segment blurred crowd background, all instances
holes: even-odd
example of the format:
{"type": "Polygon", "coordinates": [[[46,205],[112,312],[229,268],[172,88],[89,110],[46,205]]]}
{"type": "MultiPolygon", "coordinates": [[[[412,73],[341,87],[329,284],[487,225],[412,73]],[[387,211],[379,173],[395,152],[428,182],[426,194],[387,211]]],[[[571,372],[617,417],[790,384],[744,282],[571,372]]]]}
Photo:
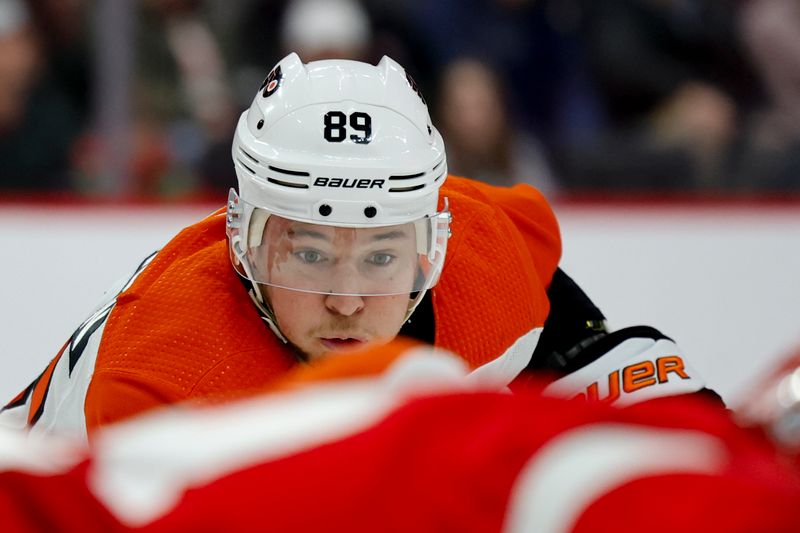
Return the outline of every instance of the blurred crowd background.
{"type": "Polygon", "coordinates": [[[229,147],[238,115],[247,108],[267,71],[289,51],[297,51],[304,61],[334,57],[376,61],[386,53],[404,65],[421,86],[446,144],[451,172],[498,184],[529,182],[550,195],[602,192],[731,196],[800,193],[800,0],[33,0],[0,0],[0,197],[59,195],[105,199],[223,198],[235,181],[229,147]]]}

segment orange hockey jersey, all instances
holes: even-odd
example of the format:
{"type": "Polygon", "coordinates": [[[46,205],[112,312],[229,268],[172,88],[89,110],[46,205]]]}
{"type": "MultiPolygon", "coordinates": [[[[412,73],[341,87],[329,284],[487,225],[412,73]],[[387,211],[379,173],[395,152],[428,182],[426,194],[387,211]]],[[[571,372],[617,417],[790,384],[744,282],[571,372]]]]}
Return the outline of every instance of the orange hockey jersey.
{"type": "MultiPolygon", "coordinates": [[[[143,262],[131,278],[81,326],[39,378],[8,405],[0,417],[36,432],[71,430],[81,433],[162,404],[190,401],[201,403],[217,402],[267,387],[297,363],[291,352],[264,323],[229,261],[225,230],[225,212],[221,210],[182,231],[161,250],[143,262]]],[[[560,259],[560,236],[555,218],[543,195],[525,184],[505,190],[451,175],[440,191],[440,198],[447,197],[453,218],[452,233],[441,278],[431,295],[435,320],[435,344],[461,355],[480,378],[507,384],[527,365],[549,310],[546,289],[560,259]]]]}

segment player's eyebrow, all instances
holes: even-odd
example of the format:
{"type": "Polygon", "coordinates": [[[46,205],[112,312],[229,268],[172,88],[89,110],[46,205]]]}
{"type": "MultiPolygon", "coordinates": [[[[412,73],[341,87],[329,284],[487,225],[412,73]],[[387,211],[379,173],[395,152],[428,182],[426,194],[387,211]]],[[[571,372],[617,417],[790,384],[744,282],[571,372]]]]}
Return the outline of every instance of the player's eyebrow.
{"type": "Polygon", "coordinates": [[[372,239],[374,241],[380,241],[392,239],[404,238],[408,237],[407,232],[402,230],[393,230],[384,233],[380,233],[373,236],[372,239]]]}
{"type": "Polygon", "coordinates": [[[290,238],[296,238],[307,237],[315,239],[323,240],[330,243],[330,238],[325,234],[319,231],[314,230],[309,228],[299,227],[294,227],[288,230],[288,234],[290,238]]]}
{"type": "MultiPolygon", "coordinates": [[[[303,227],[294,227],[289,229],[288,234],[292,239],[305,237],[330,242],[331,238],[326,234],[320,231],[311,228],[303,227]]],[[[408,238],[408,231],[396,229],[376,234],[371,236],[370,240],[374,242],[387,240],[408,238]]]]}

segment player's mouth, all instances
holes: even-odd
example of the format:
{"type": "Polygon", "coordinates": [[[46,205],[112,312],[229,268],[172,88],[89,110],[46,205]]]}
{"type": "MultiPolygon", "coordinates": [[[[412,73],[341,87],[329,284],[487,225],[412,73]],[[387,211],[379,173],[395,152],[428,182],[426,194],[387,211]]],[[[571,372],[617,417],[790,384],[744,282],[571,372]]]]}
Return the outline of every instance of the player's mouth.
{"type": "Polygon", "coordinates": [[[357,349],[365,345],[365,341],[361,339],[349,337],[344,338],[338,337],[329,337],[327,338],[320,338],[321,342],[326,349],[330,351],[344,351],[357,349]]]}

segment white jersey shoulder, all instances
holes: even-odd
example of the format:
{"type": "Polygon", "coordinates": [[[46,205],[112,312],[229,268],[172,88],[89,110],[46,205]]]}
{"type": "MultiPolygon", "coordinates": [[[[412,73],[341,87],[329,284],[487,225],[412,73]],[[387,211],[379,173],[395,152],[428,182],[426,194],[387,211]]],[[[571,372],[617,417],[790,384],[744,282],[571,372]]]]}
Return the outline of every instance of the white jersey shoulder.
{"type": "Polygon", "coordinates": [[[581,396],[590,400],[599,400],[622,406],[661,397],[693,393],[706,388],[705,381],[690,364],[674,341],[668,338],[655,338],[643,336],[632,336],[638,328],[627,328],[614,333],[621,341],[591,363],[559,379],[548,386],[544,393],[553,396],[567,398],[581,396]]]}
{"type": "Polygon", "coordinates": [[[121,279],[110,288],[97,308],[76,330],[65,345],[49,378],[43,374],[27,387],[19,399],[0,410],[0,426],[22,429],[28,427],[31,436],[46,436],[54,433],[71,435],[82,439],[86,439],[86,424],[84,407],[87,391],[93,375],[98,352],[106,323],[116,303],[117,296],[129,288],[138,276],[154,258],[156,251],[142,261],[133,273],[121,279]],[[37,412],[32,414],[34,396],[33,391],[38,387],[44,387],[45,398],[36,408],[37,412]],[[48,379],[48,383],[38,384],[42,379],[48,379]]]}

